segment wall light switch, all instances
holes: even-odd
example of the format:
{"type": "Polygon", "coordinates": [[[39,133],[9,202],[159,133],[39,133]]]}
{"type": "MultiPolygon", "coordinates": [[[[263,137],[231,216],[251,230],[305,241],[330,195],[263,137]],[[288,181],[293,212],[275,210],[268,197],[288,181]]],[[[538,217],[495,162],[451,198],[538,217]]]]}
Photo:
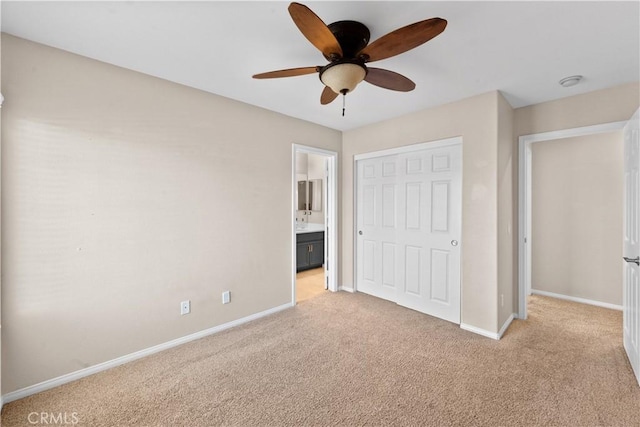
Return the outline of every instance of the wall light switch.
{"type": "Polygon", "coordinates": [[[222,293],[222,303],[225,304],[229,303],[230,301],[230,291],[226,291],[222,293]]]}

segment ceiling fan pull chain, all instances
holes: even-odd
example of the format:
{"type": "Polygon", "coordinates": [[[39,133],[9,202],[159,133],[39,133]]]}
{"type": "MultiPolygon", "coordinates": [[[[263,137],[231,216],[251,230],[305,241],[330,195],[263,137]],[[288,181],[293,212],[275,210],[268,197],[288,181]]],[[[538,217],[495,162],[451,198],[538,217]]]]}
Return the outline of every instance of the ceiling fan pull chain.
{"type": "Polygon", "coordinates": [[[343,93],[343,102],[342,115],[344,118],[345,112],[346,97],[346,93],[343,93]]]}

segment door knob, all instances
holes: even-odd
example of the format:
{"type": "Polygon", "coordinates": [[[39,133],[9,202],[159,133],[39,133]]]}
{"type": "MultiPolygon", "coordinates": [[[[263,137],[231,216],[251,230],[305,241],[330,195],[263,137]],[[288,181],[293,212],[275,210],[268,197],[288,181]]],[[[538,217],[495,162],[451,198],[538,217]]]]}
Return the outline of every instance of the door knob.
{"type": "Polygon", "coordinates": [[[623,258],[626,262],[633,263],[634,263],[640,266],[640,256],[638,257],[633,258],[623,257],[623,258]]]}
{"type": "Polygon", "coordinates": [[[363,235],[363,232],[361,230],[357,233],[360,235],[363,235]]]}
{"type": "Polygon", "coordinates": [[[452,246],[456,246],[458,245],[458,241],[456,240],[452,240],[451,243],[452,246]]]}

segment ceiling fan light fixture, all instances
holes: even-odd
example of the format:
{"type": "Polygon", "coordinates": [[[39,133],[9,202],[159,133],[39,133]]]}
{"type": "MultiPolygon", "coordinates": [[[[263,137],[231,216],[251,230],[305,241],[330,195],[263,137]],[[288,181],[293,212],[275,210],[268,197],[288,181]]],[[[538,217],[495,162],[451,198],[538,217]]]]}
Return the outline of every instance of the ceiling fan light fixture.
{"type": "Polygon", "coordinates": [[[315,73],[319,73],[319,78],[324,85],[320,98],[321,105],[327,105],[336,99],[339,94],[343,94],[343,116],[344,110],[345,94],[352,92],[363,79],[369,84],[393,91],[406,92],[412,91],[416,86],[414,82],[399,73],[379,68],[368,68],[365,64],[393,57],[420,46],[442,33],[447,25],[447,21],[441,18],[430,18],[397,29],[381,37],[369,44],[371,32],[362,22],[347,20],[337,21],[327,25],[313,11],[303,4],[292,2],[287,9],[294,23],[307,40],[320,51],[329,64],[312,67],[302,67],[279,70],[253,75],[255,79],[265,79],[298,76],[315,73]]]}
{"type": "Polygon", "coordinates": [[[366,76],[367,72],[365,67],[361,65],[352,63],[337,63],[337,64],[329,66],[322,71],[320,75],[320,80],[333,91],[338,94],[345,94],[353,91],[359,83],[363,81],[366,76]]]}

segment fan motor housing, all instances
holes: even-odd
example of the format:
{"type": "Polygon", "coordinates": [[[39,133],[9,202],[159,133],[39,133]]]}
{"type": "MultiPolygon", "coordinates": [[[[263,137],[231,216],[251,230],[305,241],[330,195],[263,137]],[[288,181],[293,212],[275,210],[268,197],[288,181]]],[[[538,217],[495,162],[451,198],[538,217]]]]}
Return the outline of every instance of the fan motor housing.
{"type": "MultiPolygon", "coordinates": [[[[370,37],[370,30],[363,24],[357,21],[346,20],[342,21],[339,21],[329,24],[328,27],[339,43],[343,51],[343,58],[351,58],[355,59],[355,55],[363,49],[369,43],[370,37]]],[[[336,59],[325,56],[327,60],[332,61],[336,59]]]]}

